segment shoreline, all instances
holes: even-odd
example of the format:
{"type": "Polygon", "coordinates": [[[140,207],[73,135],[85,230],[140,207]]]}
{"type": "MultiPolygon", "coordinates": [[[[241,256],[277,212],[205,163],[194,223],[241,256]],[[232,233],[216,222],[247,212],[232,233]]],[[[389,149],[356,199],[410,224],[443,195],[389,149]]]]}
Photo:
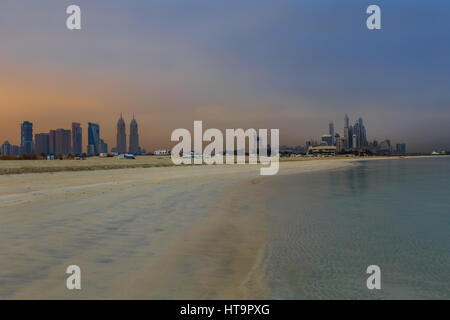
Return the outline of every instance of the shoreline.
{"type": "MultiPolygon", "coordinates": [[[[105,158],[95,157],[84,160],[72,160],[68,159],[62,160],[0,160],[0,176],[20,174],[47,173],[72,172],[107,170],[136,169],[144,169],[164,167],[178,167],[172,163],[170,156],[157,157],[155,156],[139,156],[134,160],[119,160],[115,157],[105,158]]],[[[285,162],[300,161],[347,160],[373,160],[396,159],[413,159],[450,157],[450,155],[433,155],[403,156],[376,156],[358,157],[354,156],[348,157],[339,155],[334,157],[298,157],[280,158],[280,163],[285,162]]],[[[183,165],[181,166],[198,166],[200,165],[183,165]]]]}

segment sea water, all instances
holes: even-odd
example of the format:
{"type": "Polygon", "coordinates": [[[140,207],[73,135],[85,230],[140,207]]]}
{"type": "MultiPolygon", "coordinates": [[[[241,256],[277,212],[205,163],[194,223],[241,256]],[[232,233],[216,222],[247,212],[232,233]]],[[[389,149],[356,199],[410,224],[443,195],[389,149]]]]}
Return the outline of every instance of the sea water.
{"type": "Polygon", "coordinates": [[[277,299],[450,299],[450,158],[437,158],[398,159],[357,162],[349,168],[292,175],[278,176],[270,182],[269,205],[270,237],[266,267],[266,273],[272,298],[277,299]],[[369,290],[366,283],[369,276],[366,272],[369,265],[378,265],[381,270],[381,290],[369,290]]]}

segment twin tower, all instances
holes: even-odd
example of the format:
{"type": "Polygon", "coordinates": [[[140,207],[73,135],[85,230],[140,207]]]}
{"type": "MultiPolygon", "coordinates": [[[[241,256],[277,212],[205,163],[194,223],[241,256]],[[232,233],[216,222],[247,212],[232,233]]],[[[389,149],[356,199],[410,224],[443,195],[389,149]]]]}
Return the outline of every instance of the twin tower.
{"type": "MultiPolygon", "coordinates": [[[[120,117],[117,124],[117,154],[123,154],[127,153],[127,147],[126,132],[125,121],[124,121],[121,113],[120,117]]],[[[139,153],[139,143],[138,126],[133,113],[133,118],[130,124],[130,128],[129,145],[128,153],[135,154],[139,153]]]]}

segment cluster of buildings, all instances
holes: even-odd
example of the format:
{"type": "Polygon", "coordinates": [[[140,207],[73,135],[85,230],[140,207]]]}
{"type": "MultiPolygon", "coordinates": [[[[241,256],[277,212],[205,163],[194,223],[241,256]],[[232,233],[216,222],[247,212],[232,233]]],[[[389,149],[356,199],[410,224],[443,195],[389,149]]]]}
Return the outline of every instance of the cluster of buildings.
{"type": "Polygon", "coordinates": [[[1,145],[0,150],[1,155],[5,156],[6,155],[13,155],[30,154],[34,152],[33,135],[33,124],[28,121],[24,121],[21,125],[21,138],[19,146],[10,144],[9,141],[6,141],[1,145]]]}
{"type": "Polygon", "coordinates": [[[406,155],[406,143],[400,143],[394,147],[389,139],[379,142],[375,140],[372,142],[368,143],[366,128],[362,118],[360,118],[351,126],[349,116],[345,114],[344,123],[344,128],[342,137],[339,133],[335,132],[334,122],[329,122],[329,133],[322,135],[319,142],[313,140],[307,141],[306,146],[308,154],[326,154],[331,155],[339,153],[341,154],[352,153],[364,154],[383,155],[406,155]]]}
{"type": "MultiPolygon", "coordinates": [[[[47,156],[61,156],[76,155],[80,156],[83,154],[82,145],[82,131],[81,124],[74,122],[71,129],[59,129],[51,130],[47,133],[35,133],[33,141],[33,123],[25,120],[21,125],[21,141],[20,146],[15,146],[6,141],[1,145],[0,152],[2,156],[13,155],[18,155],[33,154],[47,156]]],[[[139,142],[138,125],[134,115],[130,124],[129,139],[129,146],[127,150],[127,138],[125,122],[121,114],[117,124],[117,147],[111,149],[111,153],[122,154],[128,153],[133,154],[147,153],[139,147],[139,142]]],[[[86,149],[86,154],[92,156],[100,155],[108,153],[108,145],[100,136],[100,125],[97,123],[88,122],[88,143],[86,149]]]]}
{"type": "MultiPolygon", "coordinates": [[[[388,138],[380,142],[376,140],[368,142],[366,128],[361,117],[352,125],[348,116],[345,115],[342,135],[335,131],[334,121],[329,123],[328,133],[321,136],[319,140],[311,140],[306,142],[306,146],[289,147],[285,146],[280,147],[280,153],[285,155],[296,154],[328,155],[343,154],[397,155],[406,155],[406,143],[399,143],[394,146],[388,138]]],[[[81,124],[74,122],[71,129],[59,129],[51,130],[47,133],[38,133],[33,136],[33,124],[25,120],[21,125],[21,134],[20,145],[12,145],[6,140],[0,147],[1,156],[33,154],[47,156],[53,156],[84,155],[82,148],[82,142],[83,138],[81,124]]],[[[117,124],[116,147],[111,149],[111,154],[147,154],[146,150],[139,147],[139,140],[138,125],[134,114],[129,127],[129,139],[127,140],[126,124],[121,114],[117,124]]],[[[100,124],[88,122],[86,155],[92,156],[109,154],[108,145],[100,136],[100,124]]],[[[156,150],[154,155],[169,155],[171,150],[156,150]]]]}

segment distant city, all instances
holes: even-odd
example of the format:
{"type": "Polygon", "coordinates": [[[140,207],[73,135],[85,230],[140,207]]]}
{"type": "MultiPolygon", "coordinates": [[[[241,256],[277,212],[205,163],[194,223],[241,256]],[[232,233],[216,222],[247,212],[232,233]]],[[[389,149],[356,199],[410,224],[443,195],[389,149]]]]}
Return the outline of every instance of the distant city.
{"type": "MultiPolygon", "coordinates": [[[[323,134],[318,140],[312,139],[306,142],[306,146],[299,146],[295,147],[283,146],[280,147],[280,154],[283,156],[295,154],[322,155],[350,154],[359,155],[376,155],[383,156],[398,155],[403,156],[407,154],[406,142],[393,144],[389,138],[381,141],[374,140],[369,142],[367,136],[366,128],[361,117],[357,120],[355,124],[351,126],[349,116],[346,114],[344,118],[344,126],[342,135],[335,131],[335,126],[333,120],[329,124],[327,134],[323,134]]],[[[433,151],[432,155],[447,154],[447,152],[443,150],[441,151],[433,151]]]]}
{"type": "Polygon", "coordinates": [[[306,142],[306,148],[309,154],[348,154],[371,155],[381,155],[385,156],[390,155],[406,155],[406,143],[398,143],[394,146],[389,138],[379,142],[376,140],[368,142],[366,128],[361,117],[351,126],[349,116],[346,114],[344,118],[344,125],[342,137],[338,132],[335,132],[335,127],[333,121],[329,123],[328,133],[321,136],[320,141],[311,140],[306,142]]]}
{"type": "Polygon", "coordinates": [[[33,123],[25,120],[21,125],[21,142],[19,146],[13,145],[6,141],[1,145],[0,152],[2,156],[8,156],[29,155],[33,154],[45,157],[60,157],[72,155],[77,156],[94,156],[112,154],[124,154],[128,153],[136,155],[148,153],[139,146],[139,140],[138,125],[134,115],[130,123],[128,146],[127,143],[126,125],[121,113],[117,126],[117,135],[116,146],[109,151],[108,144],[100,137],[100,125],[97,123],[88,122],[88,143],[86,147],[86,154],[82,150],[82,131],[81,124],[76,122],[72,122],[72,129],[59,129],[51,130],[47,133],[36,133],[33,140],[33,123]]]}
{"type": "MultiPolygon", "coordinates": [[[[116,140],[116,146],[109,150],[108,145],[100,136],[100,127],[99,123],[88,122],[88,141],[85,154],[82,150],[82,128],[80,123],[73,122],[71,130],[62,128],[51,130],[47,133],[36,133],[33,141],[33,122],[25,121],[21,124],[20,145],[11,145],[7,140],[2,144],[0,150],[0,156],[7,156],[34,155],[49,159],[56,157],[79,156],[102,156],[127,154],[144,155],[148,152],[140,147],[138,125],[134,115],[130,123],[128,145],[127,140],[126,124],[121,113],[117,123],[116,140]]],[[[405,142],[393,144],[390,139],[368,141],[366,128],[361,117],[351,126],[349,116],[345,115],[342,135],[335,131],[335,126],[332,120],[328,126],[328,133],[322,135],[318,140],[312,139],[306,142],[306,146],[280,146],[280,156],[305,155],[311,155],[315,156],[324,155],[352,154],[357,155],[378,155],[382,156],[397,155],[407,155],[407,150],[405,142]]],[[[170,150],[166,150],[156,150],[151,154],[160,155],[170,155],[170,150]]],[[[446,151],[432,151],[433,155],[446,154],[446,151]]]]}

